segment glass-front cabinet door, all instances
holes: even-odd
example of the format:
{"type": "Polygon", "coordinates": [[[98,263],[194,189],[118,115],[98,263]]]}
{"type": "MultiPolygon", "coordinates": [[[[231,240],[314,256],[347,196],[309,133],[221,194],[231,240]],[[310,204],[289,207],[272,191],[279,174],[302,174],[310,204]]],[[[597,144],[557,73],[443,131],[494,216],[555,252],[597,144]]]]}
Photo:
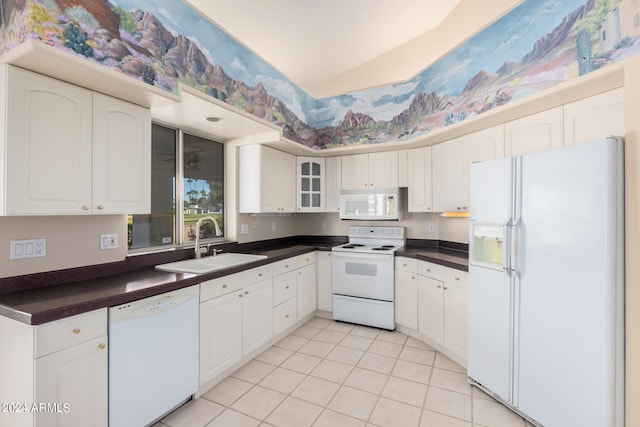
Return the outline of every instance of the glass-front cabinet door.
{"type": "Polygon", "coordinates": [[[325,158],[303,157],[297,157],[297,212],[321,212],[325,210],[325,193],[324,189],[325,185],[325,158]]]}

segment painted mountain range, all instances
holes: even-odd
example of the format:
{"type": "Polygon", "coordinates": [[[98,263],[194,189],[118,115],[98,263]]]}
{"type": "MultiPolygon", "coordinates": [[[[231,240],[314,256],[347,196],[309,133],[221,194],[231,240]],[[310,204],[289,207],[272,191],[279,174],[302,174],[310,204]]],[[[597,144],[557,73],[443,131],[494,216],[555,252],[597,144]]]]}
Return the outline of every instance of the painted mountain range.
{"type": "MultiPolygon", "coordinates": [[[[217,99],[281,127],[285,137],[310,147],[320,149],[362,144],[384,143],[415,138],[434,130],[452,124],[640,52],[640,32],[621,30],[620,19],[626,19],[633,0],[622,0],[613,8],[608,0],[597,0],[560,2],[553,0],[530,0],[408,82],[316,101],[298,88],[286,92],[280,88],[293,85],[273,70],[267,70],[259,58],[252,58],[231,39],[216,43],[180,33],[181,25],[166,18],[157,1],[142,2],[152,11],[125,7],[120,5],[137,0],[108,1],[104,0],[1,0],[0,5],[0,52],[6,51],[29,38],[60,48],[170,92],[177,92],[179,82],[195,88],[217,99]],[[506,29],[511,22],[527,28],[525,17],[540,20],[552,15],[556,21],[555,26],[540,36],[521,54],[524,37],[506,29]],[[259,64],[244,78],[240,77],[237,57],[259,64]],[[467,54],[482,45],[488,45],[490,39],[499,55],[467,54]],[[558,16],[561,7],[567,8],[567,2],[578,6],[558,16]],[[519,50],[509,46],[510,39],[518,39],[519,50]]],[[[179,1],[170,3],[182,13],[176,14],[175,21],[184,14],[192,21],[202,18],[179,1]]],[[[207,26],[220,32],[210,21],[202,20],[196,24],[207,26]]]]}

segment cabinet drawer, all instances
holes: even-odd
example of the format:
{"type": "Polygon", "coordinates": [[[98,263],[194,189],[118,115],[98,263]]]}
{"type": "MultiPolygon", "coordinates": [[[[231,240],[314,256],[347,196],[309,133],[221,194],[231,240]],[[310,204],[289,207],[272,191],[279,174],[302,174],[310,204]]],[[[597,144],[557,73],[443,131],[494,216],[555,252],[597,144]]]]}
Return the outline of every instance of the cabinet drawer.
{"type": "Polygon", "coordinates": [[[468,277],[468,273],[466,272],[453,269],[449,268],[445,268],[444,275],[444,282],[451,285],[455,285],[460,287],[467,290],[468,277]]]}
{"type": "Polygon", "coordinates": [[[446,280],[445,279],[447,267],[432,263],[424,261],[418,261],[418,274],[424,276],[436,279],[442,281],[446,280]]]}
{"type": "Polygon", "coordinates": [[[243,272],[243,283],[245,287],[259,282],[272,277],[272,264],[268,264],[263,266],[251,269],[243,272]]]}
{"type": "Polygon", "coordinates": [[[271,264],[272,268],[273,276],[276,276],[287,273],[296,269],[297,268],[296,263],[296,258],[290,258],[288,259],[282,260],[271,264]]]}
{"type": "Polygon", "coordinates": [[[409,272],[413,273],[417,273],[418,269],[417,264],[418,266],[418,260],[416,259],[404,257],[395,257],[395,269],[409,272]]]}
{"type": "Polygon", "coordinates": [[[273,303],[274,307],[275,307],[288,300],[296,296],[296,279],[297,275],[295,271],[291,271],[291,272],[281,275],[274,277],[274,286],[273,293],[274,291],[273,303]]]}
{"type": "Polygon", "coordinates": [[[107,334],[107,308],[86,313],[37,326],[35,329],[35,357],[38,358],[52,353],[87,341],[107,334]]]}
{"type": "Polygon", "coordinates": [[[242,277],[242,273],[237,273],[231,275],[206,281],[200,284],[200,302],[202,302],[218,297],[237,290],[241,289],[243,285],[242,277]]]}
{"type": "Polygon", "coordinates": [[[297,308],[296,299],[292,299],[275,308],[273,313],[274,331],[274,336],[278,335],[295,324],[297,321],[297,308]]]}
{"type": "Polygon", "coordinates": [[[296,265],[297,269],[308,265],[314,264],[316,261],[316,256],[315,252],[309,252],[309,253],[301,255],[295,257],[296,265]]]}

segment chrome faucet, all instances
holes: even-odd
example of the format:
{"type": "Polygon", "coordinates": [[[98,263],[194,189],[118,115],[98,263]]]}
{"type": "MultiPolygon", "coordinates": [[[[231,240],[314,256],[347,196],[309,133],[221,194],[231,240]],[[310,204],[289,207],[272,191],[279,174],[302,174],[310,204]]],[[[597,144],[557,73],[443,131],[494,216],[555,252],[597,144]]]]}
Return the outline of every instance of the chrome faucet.
{"type": "MultiPolygon", "coordinates": [[[[201,225],[205,220],[209,220],[213,222],[215,229],[216,236],[221,236],[222,232],[217,221],[214,217],[210,216],[204,216],[197,220],[195,228],[196,228],[195,254],[196,259],[201,259],[200,242],[200,229],[201,225]]],[[[214,250],[214,254],[217,254],[216,250],[214,250]]]]}

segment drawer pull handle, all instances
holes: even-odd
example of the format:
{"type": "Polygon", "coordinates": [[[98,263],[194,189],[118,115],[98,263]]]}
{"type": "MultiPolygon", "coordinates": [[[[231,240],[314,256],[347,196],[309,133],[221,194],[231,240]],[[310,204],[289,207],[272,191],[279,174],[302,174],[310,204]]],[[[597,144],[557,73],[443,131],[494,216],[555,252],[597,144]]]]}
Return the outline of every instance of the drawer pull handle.
{"type": "Polygon", "coordinates": [[[74,328],[73,331],[74,334],[78,334],[82,331],[78,328],[74,328]]]}
{"type": "Polygon", "coordinates": [[[223,286],[222,287],[226,289],[227,287],[228,289],[228,285],[227,284],[223,284],[223,286]]]}
{"type": "Polygon", "coordinates": [[[288,286],[285,286],[285,289],[290,289],[290,286],[286,285],[288,286]]]}
{"type": "Polygon", "coordinates": [[[415,276],[412,276],[411,279],[415,280],[415,276]]]}
{"type": "Polygon", "coordinates": [[[99,210],[103,210],[104,208],[104,206],[102,205],[97,205],[97,209],[99,210]]]}
{"type": "Polygon", "coordinates": [[[244,294],[247,295],[249,294],[249,291],[245,291],[244,294]]]}
{"type": "Polygon", "coordinates": [[[428,267],[427,272],[431,272],[431,269],[429,268],[428,267]]]}
{"type": "Polygon", "coordinates": [[[437,285],[437,288],[441,288],[442,286],[441,285],[437,285]]]}
{"type": "Polygon", "coordinates": [[[264,274],[260,273],[259,272],[258,277],[262,277],[262,275],[264,274]]]}
{"type": "Polygon", "coordinates": [[[460,278],[456,276],[455,279],[457,281],[461,280],[460,279],[460,278]]]}
{"type": "Polygon", "coordinates": [[[102,350],[107,346],[103,343],[100,343],[98,346],[99,349],[102,350]]]}

